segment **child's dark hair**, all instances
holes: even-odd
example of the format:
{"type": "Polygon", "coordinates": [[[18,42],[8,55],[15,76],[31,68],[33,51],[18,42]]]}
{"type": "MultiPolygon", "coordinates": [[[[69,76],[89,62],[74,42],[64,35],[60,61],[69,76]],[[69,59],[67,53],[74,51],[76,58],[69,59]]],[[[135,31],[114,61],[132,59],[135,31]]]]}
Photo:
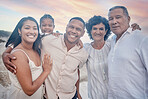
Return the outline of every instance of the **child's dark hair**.
{"type": "Polygon", "coordinates": [[[18,23],[13,31],[6,44],[5,47],[8,47],[9,44],[13,44],[14,46],[15,47],[20,44],[22,40],[21,41],[21,36],[19,34],[18,29],[21,30],[24,23],[25,22],[28,20],[32,21],[36,23],[38,32],[38,36],[36,40],[33,44],[33,50],[37,51],[39,54],[40,56],[41,52],[40,50],[41,46],[41,40],[39,30],[39,26],[36,20],[32,17],[23,17],[18,23]]]}
{"type": "Polygon", "coordinates": [[[42,21],[47,18],[51,19],[54,25],[54,19],[51,15],[47,14],[44,14],[40,19],[40,26],[42,22],[42,21]]]}

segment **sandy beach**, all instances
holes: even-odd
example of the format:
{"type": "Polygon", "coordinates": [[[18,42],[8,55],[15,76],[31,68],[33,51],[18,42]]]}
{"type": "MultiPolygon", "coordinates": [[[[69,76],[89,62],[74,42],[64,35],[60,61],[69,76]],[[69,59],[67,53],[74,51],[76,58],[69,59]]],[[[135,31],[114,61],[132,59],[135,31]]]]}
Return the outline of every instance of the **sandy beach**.
{"type": "MultiPolygon", "coordinates": [[[[4,45],[6,44],[3,42],[1,42],[0,45],[0,99],[7,99],[7,94],[9,89],[10,83],[10,79],[9,78],[7,69],[4,67],[2,60],[2,53],[5,49],[4,45]]],[[[5,39],[6,41],[6,38],[2,38],[5,39]]]]}

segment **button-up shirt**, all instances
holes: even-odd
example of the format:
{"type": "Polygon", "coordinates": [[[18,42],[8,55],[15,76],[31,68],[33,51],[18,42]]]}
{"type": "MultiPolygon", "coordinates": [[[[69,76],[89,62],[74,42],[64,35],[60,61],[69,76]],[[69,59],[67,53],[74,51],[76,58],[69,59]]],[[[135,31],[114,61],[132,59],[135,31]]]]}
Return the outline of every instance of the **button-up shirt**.
{"type": "Polygon", "coordinates": [[[57,99],[58,97],[61,99],[72,99],[76,92],[76,87],[75,85],[78,79],[78,67],[82,67],[85,62],[86,62],[88,55],[84,48],[79,48],[81,47],[76,45],[68,51],[64,41],[64,36],[55,37],[51,35],[47,35],[49,36],[45,36],[42,40],[42,58],[45,53],[49,54],[50,55],[53,61],[53,64],[52,69],[50,73],[45,81],[47,95],[48,99],[57,99]]]}
{"type": "Polygon", "coordinates": [[[113,40],[111,44],[111,50],[108,57],[108,63],[109,85],[109,99],[148,99],[148,56],[148,36],[144,34],[137,30],[131,32],[130,27],[120,38],[116,43],[116,37],[113,37],[113,40]]]}

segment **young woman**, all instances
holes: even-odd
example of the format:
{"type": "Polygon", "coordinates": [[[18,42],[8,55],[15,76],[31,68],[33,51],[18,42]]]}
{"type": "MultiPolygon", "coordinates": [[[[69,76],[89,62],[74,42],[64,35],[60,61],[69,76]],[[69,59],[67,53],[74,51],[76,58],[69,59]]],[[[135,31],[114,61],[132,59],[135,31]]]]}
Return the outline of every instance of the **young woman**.
{"type": "Polygon", "coordinates": [[[43,83],[46,78],[49,74],[51,70],[52,66],[52,61],[51,61],[49,56],[48,55],[44,55],[44,58],[43,63],[41,63],[40,54],[41,43],[39,31],[39,27],[37,22],[34,18],[30,17],[23,17],[18,23],[11,35],[6,44],[6,47],[10,44],[14,45],[14,49],[10,52],[16,57],[16,60],[12,60],[12,62],[16,67],[16,75],[11,73],[9,73],[9,74],[11,81],[11,86],[10,90],[9,99],[41,99],[43,98],[44,90],[43,83]]]}

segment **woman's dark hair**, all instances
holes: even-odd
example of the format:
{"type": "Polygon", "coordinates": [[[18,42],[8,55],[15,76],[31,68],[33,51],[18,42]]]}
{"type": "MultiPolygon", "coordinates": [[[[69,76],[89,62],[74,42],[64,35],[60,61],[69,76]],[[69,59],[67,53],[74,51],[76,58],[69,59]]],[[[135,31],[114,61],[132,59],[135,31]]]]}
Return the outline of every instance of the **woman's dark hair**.
{"type": "Polygon", "coordinates": [[[44,14],[40,19],[40,27],[43,20],[48,18],[52,20],[52,21],[54,25],[54,19],[51,15],[47,14],[44,14]]]}
{"type": "Polygon", "coordinates": [[[110,35],[111,33],[110,34],[110,29],[109,24],[107,19],[101,16],[93,16],[93,17],[89,19],[89,20],[86,24],[86,26],[87,32],[91,40],[92,39],[93,41],[92,34],[91,35],[92,28],[93,26],[101,23],[105,25],[105,30],[107,30],[106,35],[105,33],[104,40],[106,41],[110,35]]]}
{"type": "Polygon", "coordinates": [[[33,44],[33,50],[37,51],[39,54],[40,56],[41,52],[40,50],[41,46],[41,40],[39,30],[39,26],[36,20],[32,17],[23,17],[18,23],[13,31],[6,44],[5,47],[8,47],[9,44],[13,44],[15,48],[18,44],[22,43],[21,42],[21,36],[19,36],[18,28],[20,30],[21,30],[24,23],[25,22],[28,20],[32,21],[36,23],[38,32],[38,36],[36,40],[33,44]]]}

